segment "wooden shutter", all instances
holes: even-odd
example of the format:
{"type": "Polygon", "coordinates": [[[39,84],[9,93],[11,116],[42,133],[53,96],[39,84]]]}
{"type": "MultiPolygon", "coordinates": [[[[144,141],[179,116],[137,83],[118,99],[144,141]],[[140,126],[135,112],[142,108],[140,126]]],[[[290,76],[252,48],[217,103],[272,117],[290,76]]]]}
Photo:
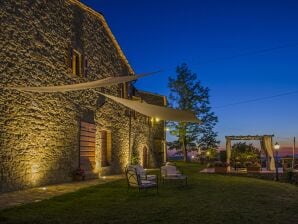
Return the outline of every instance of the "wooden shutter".
{"type": "Polygon", "coordinates": [[[95,167],[95,142],[96,130],[96,126],[93,124],[81,121],[80,144],[80,167],[84,169],[85,170],[93,170],[95,167]]]}

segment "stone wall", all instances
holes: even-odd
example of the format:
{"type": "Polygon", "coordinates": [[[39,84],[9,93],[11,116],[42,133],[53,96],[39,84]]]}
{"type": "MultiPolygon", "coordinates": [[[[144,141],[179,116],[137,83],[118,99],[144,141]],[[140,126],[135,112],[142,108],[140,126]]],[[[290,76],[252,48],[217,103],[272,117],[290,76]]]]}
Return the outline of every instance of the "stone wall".
{"type": "MultiPolygon", "coordinates": [[[[151,119],[149,128],[150,134],[150,150],[149,148],[150,153],[151,163],[150,165],[153,167],[160,166],[164,161],[164,153],[166,140],[165,131],[165,121],[161,120],[156,121],[155,119],[151,119]]],[[[166,97],[161,95],[151,93],[143,91],[138,91],[136,95],[143,99],[146,102],[151,104],[155,104],[161,106],[166,106],[167,104],[166,97]]]]}
{"type": "MultiPolygon", "coordinates": [[[[9,86],[41,86],[58,85],[89,81],[110,76],[128,75],[133,72],[130,67],[101,15],[94,12],[77,1],[73,0],[59,0],[53,1],[37,0],[33,1],[27,0],[18,1],[10,0],[3,0],[0,4],[1,29],[0,38],[0,61],[0,84],[1,88],[0,101],[0,192],[7,191],[60,182],[71,181],[73,172],[79,165],[79,142],[80,122],[85,111],[93,111],[98,131],[108,129],[112,131],[112,162],[109,172],[121,172],[128,161],[128,119],[125,108],[109,100],[102,105],[98,103],[99,94],[93,90],[64,93],[36,93],[20,92],[3,88],[9,86]],[[77,49],[80,53],[88,58],[88,68],[86,77],[73,76],[69,63],[69,53],[70,47],[77,49]]],[[[132,121],[132,138],[135,146],[140,152],[143,146],[150,147],[149,126],[146,122],[146,117],[140,115],[132,121]]],[[[119,91],[118,86],[108,88],[99,89],[108,94],[118,95],[119,91]]],[[[96,149],[97,157],[97,171],[101,172],[100,161],[100,145],[97,140],[96,149]]]]}

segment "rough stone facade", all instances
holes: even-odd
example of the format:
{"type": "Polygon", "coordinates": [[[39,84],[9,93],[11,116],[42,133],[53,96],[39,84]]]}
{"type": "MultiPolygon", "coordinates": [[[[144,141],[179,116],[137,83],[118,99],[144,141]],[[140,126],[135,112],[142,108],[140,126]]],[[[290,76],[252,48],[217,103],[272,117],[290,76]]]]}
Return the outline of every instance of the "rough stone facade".
{"type": "MultiPolygon", "coordinates": [[[[101,174],[122,172],[129,161],[129,127],[130,119],[126,108],[107,99],[103,102],[99,94],[92,90],[63,93],[31,93],[5,89],[9,86],[42,86],[59,85],[90,81],[111,76],[129,75],[133,72],[107,25],[102,15],[85,6],[76,0],[57,0],[53,1],[37,0],[33,1],[27,0],[18,1],[12,0],[3,0],[0,4],[1,31],[0,38],[0,88],[0,192],[8,191],[55,183],[71,181],[73,172],[79,166],[80,132],[80,122],[85,119],[86,114],[94,114],[93,120],[96,125],[96,142],[95,146],[96,166],[95,173],[101,174]],[[101,160],[101,146],[99,133],[103,130],[109,130],[112,134],[112,155],[111,164],[107,167],[102,167],[101,160]],[[73,76],[70,65],[69,52],[72,47],[89,60],[85,76],[73,76]]],[[[162,146],[164,135],[164,125],[163,121],[156,125],[150,123],[149,118],[136,113],[131,120],[131,151],[138,152],[141,164],[145,147],[148,149],[148,166],[156,166],[161,162],[162,146]]],[[[149,102],[163,105],[163,97],[143,92],[142,98],[149,102]]],[[[101,88],[100,91],[119,96],[119,86],[101,88]]]]}
{"type": "MultiPolygon", "coordinates": [[[[166,141],[165,130],[166,124],[165,126],[165,121],[159,120],[161,121],[157,121],[153,118],[151,118],[150,121],[150,131],[149,135],[150,141],[150,146],[151,166],[157,166],[163,163],[166,157],[164,149],[166,148],[166,141]]],[[[139,91],[135,94],[140,98],[148,103],[157,105],[161,106],[165,106],[167,105],[167,101],[165,96],[160,95],[142,91],[139,91]]]]}

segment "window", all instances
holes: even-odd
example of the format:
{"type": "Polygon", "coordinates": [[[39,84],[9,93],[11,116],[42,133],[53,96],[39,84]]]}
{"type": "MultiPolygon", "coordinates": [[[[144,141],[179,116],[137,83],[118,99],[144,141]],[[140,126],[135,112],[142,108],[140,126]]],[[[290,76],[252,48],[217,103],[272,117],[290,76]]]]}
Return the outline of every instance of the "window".
{"type": "Polygon", "coordinates": [[[128,83],[123,83],[119,84],[119,86],[120,94],[119,94],[121,98],[131,99],[135,96],[136,92],[136,88],[134,86],[131,82],[126,82],[128,83]]]}
{"type": "Polygon", "coordinates": [[[87,57],[81,54],[78,50],[72,48],[70,49],[69,62],[69,66],[72,71],[72,75],[74,76],[83,77],[87,77],[88,67],[88,62],[87,57]]]}
{"type": "Polygon", "coordinates": [[[119,85],[119,89],[120,93],[119,94],[121,98],[128,98],[127,95],[127,83],[122,83],[120,84],[119,85]]]}
{"type": "Polygon", "coordinates": [[[73,49],[72,58],[72,74],[75,76],[80,76],[81,74],[81,54],[77,51],[73,49]]]}

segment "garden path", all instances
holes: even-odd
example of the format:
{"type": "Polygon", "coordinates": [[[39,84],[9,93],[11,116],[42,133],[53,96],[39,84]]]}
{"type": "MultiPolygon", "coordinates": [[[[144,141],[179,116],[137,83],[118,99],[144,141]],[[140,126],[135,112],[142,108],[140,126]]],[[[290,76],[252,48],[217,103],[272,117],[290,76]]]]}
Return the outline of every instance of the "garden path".
{"type": "Polygon", "coordinates": [[[124,175],[110,175],[112,176],[107,176],[103,178],[81,181],[65,183],[40,187],[17,191],[4,193],[0,193],[0,210],[10,207],[17,206],[29,203],[36,202],[67,193],[76,191],[80,189],[100,184],[103,184],[114,181],[124,178],[124,175]]]}

